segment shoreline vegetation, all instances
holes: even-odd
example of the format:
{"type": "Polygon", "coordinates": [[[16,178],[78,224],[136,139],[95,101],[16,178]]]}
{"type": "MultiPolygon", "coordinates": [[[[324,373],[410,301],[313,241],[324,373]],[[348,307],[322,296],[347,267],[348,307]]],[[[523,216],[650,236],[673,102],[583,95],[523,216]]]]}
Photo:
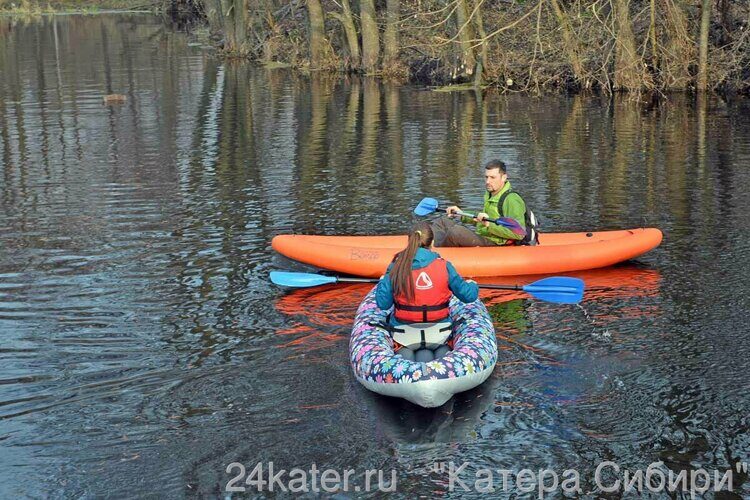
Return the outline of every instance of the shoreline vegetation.
{"type": "Polygon", "coordinates": [[[162,0],[58,1],[0,0],[0,12],[14,9],[86,12],[115,9],[158,11],[180,22],[206,22],[220,54],[227,58],[248,60],[271,67],[290,67],[306,72],[354,73],[402,80],[454,90],[495,88],[505,92],[541,93],[547,91],[616,93],[627,92],[637,96],[650,95],[654,99],[667,92],[706,92],[750,94],[750,3],[746,0],[162,0]]]}
{"type": "Polygon", "coordinates": [[[221,51],[228,57],[247,58],[263,64],[283,64],[303,70],[345,72],[397,78],[448,89],[495,88],[505,92],[539,93],[551,90],[569,92],[594,91],[604,93],[625,92],[654,99],[667,92],[697,92],[750,93],[750,3],[746,0],[290,0],[181,0],[183,7],[205,16],[213,33],[221,33],[221,51]]]}
{"type": "Polygon", "coordinates": [[[106,0],[102,1],[84,0],[57,0],[37,1],[31,0],[0,0],[0,14],[26,16],[48,15],[55,14],[92,14],[110,12],[152,12],[158,10],[164,2],[143,0],[106,0]]]}

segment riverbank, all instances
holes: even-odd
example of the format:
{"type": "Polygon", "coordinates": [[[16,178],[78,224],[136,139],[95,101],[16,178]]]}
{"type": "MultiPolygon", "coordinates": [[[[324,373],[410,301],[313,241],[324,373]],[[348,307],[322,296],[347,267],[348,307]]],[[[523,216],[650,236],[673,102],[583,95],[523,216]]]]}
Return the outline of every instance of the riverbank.
{"type": "Polygon", "coordinates": [[[18,0],[0,0],[0,14],[35,15],[69,13],[77,13],[90,14],[102,12],[121,11],[151,11],[158,10],[161,6],[161,2],[156,1],[132,0],[107,0],[103,1],[81,0],[58,0],[40,1],[18,0]]]}
{"type": "Polygon", "coordinates": [[[655,0],[610,0],[603,3],[581,0],[528,3],[477,0],[425,1],[395,0],[389,2],[316,0],[279,5],[271,1],[259,1],[255,9],[245,0],[229,0],[219,3],[191,1],[189,5],[199,5],[213,31],[221,41],[220,51],[229,58],[245,58],[265,64],[281,64],[304,70],[403,78],[415,83],[434,86],[458,84],[496,88],[508,93],[574,92],[585,91],[649,93],[716,91],[750,93],[750,10],[746,2],[727,0],[716,5],[706,0],[699,6],[678,2],[661,9],[655,0]]]}
{"type": "MultiPolygon", "coordinates": [[[[598,10],[582,0],[575,0],[565,7],[553,0],[549,9],[541,1],[533,7],[523,4],[505,5],[497,9],[476,5],[471,12],[462,10],[468,0],[452,0],[455,12],[445,13],[437,0],[429,0],[424,4],[404,0],[388,3],[388,8],[373,6],[375,25],[355,21],[359,18],[346,0],[341,7],[332,0],[314,0],[305,5],[293,2],[279,8],[264,0],[253,10],[248,0],[229,0],[215,4],[198,0],[111,0],[96,2],[89,0],[0,0],[0,13],[30,15],[140,11],[159,12],[179,30],[206,22],[220,57],[252,61],[270,68],[289,67],[303,74],[320,73],[375,76],[434,87],[444,90],[495,89],[505,93],[602,93],[627,92],[653,100],[668,93],[698,93],[707,91],[750,96],[750,8],[741,2],[728,0],[713,10],[709,4],[705,10],[674,5],[668,13],[653,9],[649,17],[642,14],[654,6],[654,0],[635,0],[633,5],[620,5],[615,0],[598,10]]],[[[360,9],[368,6],[370,0],[361,2],[360,9]]]]}

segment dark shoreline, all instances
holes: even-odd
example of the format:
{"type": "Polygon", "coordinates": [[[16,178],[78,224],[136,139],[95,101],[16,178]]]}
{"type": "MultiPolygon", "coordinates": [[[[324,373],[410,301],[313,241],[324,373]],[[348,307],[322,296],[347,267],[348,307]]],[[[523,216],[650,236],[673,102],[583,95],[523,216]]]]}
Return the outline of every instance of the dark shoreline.
{"type": "MultiPolygon", "coordinates": [[[[228,37],[216,23],[212,25],[203,10],[185,7],[183,3],[128,1],[95,2],[91,1],[63,1],[41,4],[25,2],[21,5],[5,0],[0,0],[0,16],[27,16],[150,13],[161,16],[175,30],[193,32],[196,28],[205,27],[210,35],[202,41],[211,45],[219,58],[230,61],[247,62],[270,68],[290,68],[301,75],[324,74],[332,77],[371,76],[384,80],[428,87],[435,91],[455,92],[473,91],[482,93],[499,92],[504,94],[547,95],[602,95],[627,94],[650,109],[669,99],[669,95],[682,95],[697,96],[701,94],[693,80],[683,88],[670,87],[654,78],[655,84],[650,88],[633,89],[608,87],[601,79],[592,78],[583,85],[568,69],[538,61],[532,61],[530,66],[525,66],[526,61],[518,61],[516,66],[505,74],[486,74],[482,80],[466,75],[456,75],[449,64],[437,57],[423,57],[410,52],[402,53],[397,65],[369,72],[349,66],[344,55],[332,53],[327,61],[315,69],[306,55],[306,41],[304,37],[292,41],[291,36],[281,37],[287,49],[293,46],[295,56],[290,58],[285,50],[271,56],[250,50],[238,52],[227,41],[228,37]],[[532,70],[555,76],[542,82],[530,76],[532,70]]],[[[750,96],[750,77],[724,82],[707,91],[727,99],[750,96]]]]}

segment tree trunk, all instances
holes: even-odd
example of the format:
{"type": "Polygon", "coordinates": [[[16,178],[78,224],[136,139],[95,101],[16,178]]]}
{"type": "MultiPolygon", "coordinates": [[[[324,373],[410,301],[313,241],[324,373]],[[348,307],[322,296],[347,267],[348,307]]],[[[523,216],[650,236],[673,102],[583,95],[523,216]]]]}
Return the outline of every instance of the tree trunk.
{"type": "Polygon", "coordinates": [[[207,19],[209,24],[210,31],[214,33],[218,31],[223,31],[222,18],[222,11],[221,0],[215,0],[210,2],[206,2],[205,10],[207,19]]]}
{"type": "Polygon", "coordinates": [[[457,29],[459,30],[458,37],[461,49],[461,56],[460,65],[455,76],[469,77],[475,72],[476,60],[472,42],[475,38],[470,20],[466,2],[465,0],[456,0],[456,17],[457,29]]]}
{"type": "Polygon", "coordinates": [[[723,46],[731,43],[734,22],[732,14],[731,0],[718,0],[716,6],[721,26],[722,27],[720,40],[719,41],[719,45],[723,46]]]}
{"type": "Polygon", "coordinates": [[[651,64],[654,71],[658,70],[658,49],[656,31],[656,0],[650,0],[650,16],[649,37],[651,48],[651,64]]]}
{"type": "Polygon", "coordinates": [[[230,21],[232,16],[233,0],[221,0],[220,2],[221,6],[219,12],[222,25],[222,30],[224,34],[224,48],[228,53],[232,53],[236,50],[234,23],[230,21]]]}
{"type": "Polygon", "coordinates": [[[248,7],[248,0],[216,0],[216,15],[221,25],[224,35],[224,50],[232,55],[239,56],[247,55],[248,49],[247,39],[248,7]]]}
{"type": "Polygon", "coordinates": [[[584,83],[583,68],[579,53],[578,43],[576,39],[566,13],[562,8],[557,0],[550,0],[554,12],[562,31],[565,52],[573,70],[575,79],[584,86],[588,86],[584,83]]]}
{"type": "Polygon", "coordinates": [[[688,86],[692,79],[689,69],[690,64],[695,60],[695,44],[691,39],[688,32],[688,21],[683,9],[679,4],[679,0],[665,0],[666,7],[664,19],[668,37],[664,55],[661,61],[661,68],[663,85],[666,89],[675,90],[685,90],[688,86]]]}
{"type": "Polygon", "coordinates": [[[635,38],[631,26],[628,7],[628,0],[613,0],[613,5],[615,12],[616,38],[614,80],[614,90],[639,91],[645,87],[647,82],[647,76],[644,71],[643,61],[636,48],[635,38]]]}
{"type": "Polygon", "coordinates": [[[386,7],[385,30],[383,34],[383,65],[386,67],[392,67],[398,62],[399,40],[398,32],[399,12],[401,8],[401,0],[386,0],[386,7]]]}
{"type": "Polygon", "coordinates": [[[380,52],[379,37],[374,0],[360,0],[360,11],[362,35],[362,58],[363,66],[366,72],[371,73],[376,71],[380,52]]]}
{"type": "Polygon", "coordinates": [[[248,33],[249,15],[249,0],[234,0],[233,18],[234,22],[235,41],[238,54],[243,55],[247,55],[249,50],[247,37],[248,33]]]}
{"type": "Polygon", "coordinates": [[[399,50],[399,32],[400,4],[400,0],[387,0],[387,6],[386,23],[384,35],[384,67],[393,67],[397,61],[399,50]]]}
{"type": "MultiPolygon", "coordinates": [[[[475,0],[475,7],[477,11],[474,17],[474,20],[478,35],[482,42],[480,42],[480,55],[477,62],[474,74],[474,83],[475,87],[480,87],[483,83],[483,74],[487,66],[487,43],[484,39],[486,35],[483,24],[482,13],[478,3],[482,0],[475,0]]],[[[479,97],[481,100],[481,93],[479,97]]]]}
{"type": "Polygon", "coordinates": [[[323,62],[325,50],[325,40],[324,15],[320,0],[307,0],[307,8],[309,19],[310,64],[312,69],[320,69],[323,62]]]}
{"type": "Polygon", "coordinates": [[[697,89],[700,91],[706,91],[708,87],[708,44],[711,10],[711,0],[702,0],[700,33],[699,46],[699,62],[697,82],[697,89]]]}
{"type": "Polygon", "coordinates": [[[332,12],[329,14],[338,20],[342,25],[344,29],[350,56],[349,68],[356,70],[359,69],[361,64],[361,59],[360,50],[356,27],[352,13],[349,0],[342,0],[342,13],[332,12]]]}

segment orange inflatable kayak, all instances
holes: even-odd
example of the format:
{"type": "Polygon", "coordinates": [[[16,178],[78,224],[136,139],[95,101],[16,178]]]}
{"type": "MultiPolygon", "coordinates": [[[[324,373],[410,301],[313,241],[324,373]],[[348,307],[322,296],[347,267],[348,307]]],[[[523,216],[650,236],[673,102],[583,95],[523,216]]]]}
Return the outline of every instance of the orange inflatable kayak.
{"type": "MultiPolygon", "coordinates": [[[[498,276],[511,276],[535,274],[551,274],[605,267],[640,256],[658,246],[662,239],[661,230],[653,228],[580,233],[545,233],[539,235],[539,246],[469,247],[441,247],[432,249],[453,264],[458,272],[465,277],[498,276]]],[[[406,246],[406,236],[342,236],[280,235],[273,238],[272,246],[278,253],[297,261],[340,273],[366,277],[378,277],[384,273],[395,254],[406,246]]]]}

